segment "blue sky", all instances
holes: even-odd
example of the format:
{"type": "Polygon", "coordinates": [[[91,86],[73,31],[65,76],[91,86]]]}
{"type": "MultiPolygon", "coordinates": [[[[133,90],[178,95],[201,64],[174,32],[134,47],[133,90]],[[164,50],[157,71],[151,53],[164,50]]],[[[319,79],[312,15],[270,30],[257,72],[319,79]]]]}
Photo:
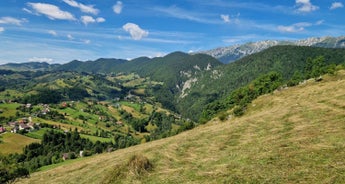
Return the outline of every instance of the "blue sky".
{"type": "Polygon", "coordinates": [[[157,57],[175,51],[188,52],[206,50],[219,47],[254,41],[275,39],[284,40],[293,40],[311,37],[334,36],[340,36],[345,35],[344,3],[340,0],[267,0],[263,1],[245,0],[137,0],[18,0],[0,0],[0,64],[11,62],[28,62],[33,61],[55,63],[65,63],[75,59],[82,60],[93,60],[99,58],[115,58],[130,59],[142,56],[157,57]]]}

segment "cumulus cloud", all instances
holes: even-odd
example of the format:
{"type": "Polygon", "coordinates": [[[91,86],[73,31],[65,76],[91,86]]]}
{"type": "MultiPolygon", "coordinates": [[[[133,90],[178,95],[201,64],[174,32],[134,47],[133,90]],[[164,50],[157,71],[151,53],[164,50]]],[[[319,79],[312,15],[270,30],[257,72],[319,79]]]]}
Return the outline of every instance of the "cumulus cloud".
{"type": "Polygon", "coordinates": [[[332,4],[330,8],[332,10],[340,8],[343,8],[345,6],[340,2],[336,2],[332,3],[332,4]]]}
{"type": "Polygon", "coordinates": [[[47,32],[53,36],[57,36],[56,30],[55,32],[54,30],[50,30],[47,32]]]}
{"type": "Polygon", "coordinates": [[[30,62],[45,62],[49,63],[53,62],[53,59],[44,57],[43,58],[39,57],[33,57],[27,60],[30,62]]]}
{"type": "Polygon", "coordinates": [[[82,12],[87,13],[93,14],[96,15],[99,13],[99,10],[93,7],[95,6],[91,5],[85,5],[81,3],[79,3],[73,0],[63,0],[65,3],[73,7],[79,8],[82,12]]]}
{"type": "Polygon", "coordinates": [[[148,31],[142,29],[137,25],[133,23],[128,23],[124,25],[123,24],[123,29],[130,34],[132,39],[136,40],[140,40],[144,37],[147,37],[149,33],[148,31]]]}
{"type": "Polygon", "coordinates": [[[105,19],[101,17],[94,19],[93,17],[89,16],[81,16],[81,21],[86,25],[88,25],[90,23],[98,23],[105,22],[105,19]]]}
{"type": "Polygon", "coordinates": [[[27,22],[27,20],[25,19],[18,19],[11,17],[1,17],[0,20],[0,24],[9,24],[18,25],[18,26],[25,22],[27,22]]]}
{"type": "Polygon", "coordinates": [[[6,30],[2,27],[0,27],[0,33],[4,31],[6,30]]]}
{"type": "Polygon", "coordinates": [[[96,20],[96,22],[101,23],[106,21],[104,18],[100,17],[99,16],[96,20]]]}
{"type": "Polygon", "coordinates": [[[123,7],[123,3],[121,1],[117,1],[117,3],[113,6],[113,10],[116,14],[120,14],[122,11],[123,7]]]}
{"type": "Polygon", "coordinates": [[[74,16],[70,13],[66,11],[62,11],[59,7],[56,6],[51,4],[41,3],[27,3],[27,5],[31,7],[37,14],[42,14],[46,16],[50,19],[53,20],[57,19],[62,20],[76,20],[74,16]]]}
{"type": "Polygon", "coordinates": [[[294,25],[284,26],[278,26],[277,28],[280,32],[295,33],[304,31],[306,27],[309,27],[313,25],[312,23],[304,22],[299,22],[301,23],[292,24],[294,25]]]}
{"type": "Polygon", "coordinates": [[[311,0],[296,0],[296,5],[298,8],[297,10],[298,12],[307,13],[318,10],[319,8],[319,7],[314,5],[309,1],[311,0]]]}
{"type": "Polygon", "coordinates": [[[230,23],[230,19],[229,15],[221,14],[220,16],[222,20],[226,23],[230,23]]]}

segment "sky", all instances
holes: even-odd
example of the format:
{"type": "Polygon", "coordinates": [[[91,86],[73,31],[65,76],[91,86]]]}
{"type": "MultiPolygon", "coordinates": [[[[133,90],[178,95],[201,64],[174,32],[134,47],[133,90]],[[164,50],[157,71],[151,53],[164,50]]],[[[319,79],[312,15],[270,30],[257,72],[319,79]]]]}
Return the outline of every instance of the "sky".
{"type": "Polygon", "coordinates": [[[83,61],[105,58],[132,59],[143,56],[152,57],[159,57],[175,51],[194,52],[249,42],[265,40],[294,40],[312,37],[335,36],[345,36],[345,15],[344,2],[337,0],[267,0],[260,1],[248,0],[111,0],[0,0],[0,64],[31,62],[66,63],[76,59],[83,61]]]}

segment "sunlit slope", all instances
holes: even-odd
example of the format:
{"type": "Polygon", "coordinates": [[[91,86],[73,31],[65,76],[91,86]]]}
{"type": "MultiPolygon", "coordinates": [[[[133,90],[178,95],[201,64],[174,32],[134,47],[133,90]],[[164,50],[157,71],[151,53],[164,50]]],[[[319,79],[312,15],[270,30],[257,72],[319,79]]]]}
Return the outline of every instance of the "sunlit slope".
{"type": "Polygon", "coordinates": [[[153,171],[138,177],[130,173],[120,179],[117,183],[345,183],[345,71],[334,77],[324,77],[324,81],[318,82],[310,81],[305,84],[260,97],[251,104],[246,114],[240,118],[233,118],[224,122],[214,120],[205,125],[196,128],[173,137],[152,142],[113,152],[73,161],[49,170],[33,173],[30,178],[18,182],[20,183],[102,183],[103,179],[108,176],[116,166],[126,164],[130,156],[137,154],[145,155],[153,164],[153,171]]]}

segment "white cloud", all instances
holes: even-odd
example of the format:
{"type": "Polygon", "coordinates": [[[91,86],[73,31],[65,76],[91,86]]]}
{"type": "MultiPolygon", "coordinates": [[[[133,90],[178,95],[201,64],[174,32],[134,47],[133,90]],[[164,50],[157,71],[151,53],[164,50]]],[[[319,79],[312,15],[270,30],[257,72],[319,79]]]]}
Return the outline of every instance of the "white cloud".
{"type": "Polygon", "coordinates": [[[319,8],[319,7],[314,5],[309,1],[311,0],[296,0],[296,6],[298,7],[297,11],[300,12],[307,13],[318,10],[319,8]]]}
{"type": "Polygon", "coordinates": [[[182,9],[176,6],[171,6],[169,7],[155,7],[151,9],[154,11],[156,11],[162,13],[163,16],[168,16],[180,19],[182,19],[196,22],[210,24],[219,24],[219,19],[211,19],[209,18],[209,14],[205,13],[198,12],[194,12],[190,10],[182,9]]]}
{"type": "Polygon", "coordinates": [[[55,20],[53,19],[66,20],[76,20],[74,16],[70,13],[66,11],[62,11],[59,7],[56,6],[51,4],[41,3],[28,3],[28,7],[29,5],[37,14],[41,14],[45,15],[50,19],[55,20]]]}
{"type": "Polygon", "coordinates": [[[284,32],[292,33],[299,32],[303,31],[305,29],[302,27],[297,27],[293,25],[289,26],[279,26],[277,27],[279,31],[284,32]]]}
{"type": "Polygon", "coordinates": [[[86,13],[90,13],[96,15],[99,13],[99,10],[93,7],[93,5],[85,5],[81,3],[79,3],[73,0],[63,0],[64,2],[73,7],[79,8],[82,12],[86,13]]]}
{"type": "Polygon", "coordinates": [[[32,14],[34,13],[30,10],[26,8],[23,8],[22,10],[28,13],[32,14]]]}
{"type": "Polygon", "coordinates": [[[96,22],[101,23],[106,21],[104,18],[100,17],[99,16],[96,20],[96,22]]]}
{"type": "Polygon", "coordinates": [[[226,23],[230,23],[230,19],[229,15],[227,15],[221,14],[220,16],[222,20],[226,23]]]}
{"type": "Polygon", "coordinates": [[[116,14],[120,14],[122,11],[123,7],[123,3],[121,1],[117,1],[117,3],[113,6],[113,10],[116,14]]]}
{"type": "Polygon", "coordinates": [[[6,30],[2,27],[0,27],[0,33],[4,31],[6,30]]]}
{"type": "Polygon", "coordinates": [[[330,8],[332,10],[339,8],[343,8],[345,6],[340,2],[336,2],[332,3],[332,4],[330,8]]]}
{"type": "Polygon", "coordinates": [[[136,40],[140,40],[144,37],[147,37],[149,33],[149,32],[142,29],[137,25],[133,23],[128,23],[124,25],[123,24],[123,29],[130,34],[132,39],[136,40]]]}
{"type": "Polygon", "coordinates": [[[73,40],[74,38],[71,34],[67,34],[67,38],[70,40],[73,40]]]}
{"type": "Polygon", "coordinates": [[[55,32],[54,30],[50,30],[47,32],[53,36],[57,36],[56,30],[55,32]]]}
{"type": "Polygon", "coordinates": [[[42,57],[44,58],[37,57],[33,57],[27,60],[30,62],[45,62],[50,63],[54,61],[53,59],[49,58],[42,57]]]}
{"type": "Polygon", "coordinates": [[[281,32],[294,33],[301,32],[305,30],[305,27],[309,27],[313,25],[313,24],[306,22],[299,22],[301,23],[292,24],[294,25],[284,26],[278,26],[277,29],[281,32]]]}
{"type": "Polygon", "coordinates": [[[0,20],[0,24],[9,24],[18,25],[18,26],[25,22],[27,22],[27,20],[25,19],[18,19],[11,17],[1,17],[0,20]]]}
{"type": "Polygon", "coordinates": [[[96,23],[96,22],[98,23],[105,22],[105,19],[101,17],[99,17],[95,19],[93,17],[89,16],[82,16],[81,19],[82,22],[86,25],[90,23],[96,23]]]}

